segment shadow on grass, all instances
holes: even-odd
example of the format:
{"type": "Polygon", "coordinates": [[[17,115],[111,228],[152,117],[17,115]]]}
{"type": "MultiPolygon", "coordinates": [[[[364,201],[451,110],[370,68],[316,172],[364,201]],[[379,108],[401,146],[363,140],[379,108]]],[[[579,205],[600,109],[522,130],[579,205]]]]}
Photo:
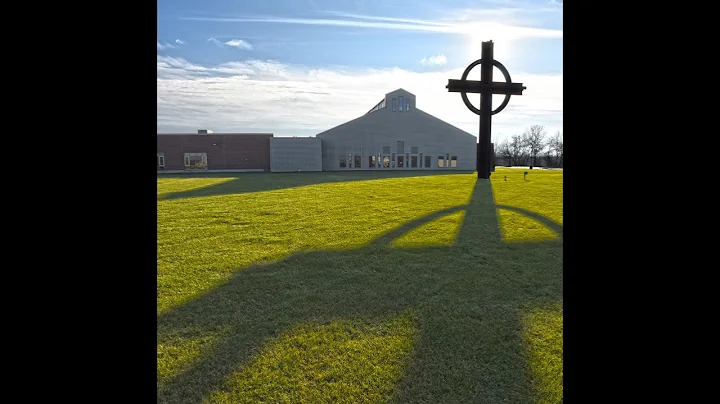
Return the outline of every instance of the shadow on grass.
{"type": "Polygon", "coordinates": [[[502,209],[512,211],[531,218],[541,223],[557,234],[562,238],[563,232],[563,226],[551,219],[543,215],[530,211],[524,209],[511,206],[503,205],[496,205],[497,209],[502,209]]]}
{"type": "MultiPolygon", "coordinates": [[[[222,331],[222,337],[193,362],[158,384],[158,403],[201,403],[214,392],[222,390],[231,376],[248,364],[270,338],[277,337],[298,325],[313,323],[328,323],[349,318],[384,319],[409,311],[415,313],[419,337],[392,401],[406,403],[530,403],[534,401],[523,344],[522,314],[526,309],[553,303],[562,300],[562,239],[514,244],[502,242],[492,191],[489,181],[478,180],[470,204],[434,213],[382,235],[366,247],[347,251],[319,251],[295,255],[274,264],[237,271],[228,282],[195,299],[158,317],[158,344],[172,345],[176,340],[200,338],[222,331]],[[425,223],[460,210],[466,210],[464,221],[453,247],[389,248],[392,240],[425,223]]],[[[506,206],[501,207],[530,215],[534,213],[506,206]]],[[[562,231],[562,225],[552,222],[553,229],[562,231]]],[[[533,217],[545,223],[550,219],[533,217]]]]}
{"type": "Polygon", "coordinates": [[[209,196],[239,194],[275,190],[334,182],[344,182],[393,178],[442,175],[465,174],[471,173],[471,171],[387,171],[379,170],[377,171],[318,172],[282,173],[226,173],[158,174],[158,178],[235,178],[226,182],[196,189],[159,195],[157,199],[176,199],[209,196]],[[258,176],[262,176],[262,180],[258,181],[258,176]]]}

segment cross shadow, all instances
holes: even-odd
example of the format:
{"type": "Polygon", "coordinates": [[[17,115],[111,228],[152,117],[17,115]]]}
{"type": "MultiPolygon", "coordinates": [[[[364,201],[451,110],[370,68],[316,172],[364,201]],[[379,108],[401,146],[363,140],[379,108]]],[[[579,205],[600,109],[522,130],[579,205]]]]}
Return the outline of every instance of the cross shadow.
{"type": "Polygon", "coordinates": [[[214,391],[222,388],[228,377],[249,361],[266,340],[280,335],[297,325],[314,322],[324,323],[353,317],[384,318],[411,310],[416,313],[420,336],[394,398],[396,402],[410,403],[529,402],[532,396],[524,354],[521,315],[525,309],[558,302],[562,297],[562,239],[514,244],[502,242],[496,209],[501,208],[528,215],[550,226],[561,236],[562,226],[540,215],[510,206],[495,206],[490,181],[478,179],[469,204],[434,213],[390,231],[362,248],[344,251],[318,251],[294,255],[272,265],[256,266],[236,272],[228,282],[157,317],[158,343],[171,343],[176,338],[200,337],[219,330],[225,330],[221,341],[189,367],[158,386],[158,403],[201,403],[214,391]],[[454,245],[445,247],[393,248],[389,246],[392,241],[420,225],[461,210],[466,213],[454,245]]]}
{"type": "Polygon", "coordinates": [[[541,223],[553,231],[561,237],[562,237],[563,233],[563,226],[551,219],[543,215],[524,209],[516,207],[505,205],[496,205],[497,209],[509,210],[531,218],[541,223]]]}
{"type": "Polygon", "coordinates": [[[228,195],[277,190],[325,183],[357,181],[392,178],[461,174],[468,174],[472,171],[401,171],[380,170],[376,171],[315,172],[283,173],[263,173],[263,181],[257,181],[259,173],[220,173],[176,174],[158,174],[158,178],[234,178],[229,181],[205,187],[184,191],[158,195],[158,199],[175,199],[221,195],[228,195]]]}

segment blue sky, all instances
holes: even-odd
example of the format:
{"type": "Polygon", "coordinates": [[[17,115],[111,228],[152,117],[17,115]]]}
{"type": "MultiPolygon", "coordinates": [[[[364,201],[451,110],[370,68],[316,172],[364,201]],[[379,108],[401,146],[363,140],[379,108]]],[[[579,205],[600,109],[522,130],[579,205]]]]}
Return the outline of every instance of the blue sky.
{"type": "MultiPolygon", "coordinates": [[[[218,132],[271,132],[278,136],[302,136],[313,135],[362,115],[387,93],[401,87],[417,95],[417,107],[477,136],[478,117],[466,109],[458,93],[448,93],[445,87],[449,78],[459,78],[466,66],[480,57],[480,42],[491,39],[495,42],[495,58],[506,66],[515,82],[522,82],[528,87],[523,96],[513,96],[508,107],[493,118],[493,138],[497,141],[515,134],[534,124],[545,125],[549,135],[562,130],[562,4],[554,0],[415,1],[403,0],[247,0],[243,1],[213,0],[202,2],[182,0],[159,0],[157,42],[158,86],[158,132],[194,132],[203,127],[218,132]]],[[[480,73],[478,67],[470,74],[477,79],[480,73]]],[[[495,97],[493,105],[499,105],[502,97],[495,97]]],[[[470,96],[477,106],[480,96],[470,96]]],[[[495,80],[502,77],[496,69],[495,80]]]]}

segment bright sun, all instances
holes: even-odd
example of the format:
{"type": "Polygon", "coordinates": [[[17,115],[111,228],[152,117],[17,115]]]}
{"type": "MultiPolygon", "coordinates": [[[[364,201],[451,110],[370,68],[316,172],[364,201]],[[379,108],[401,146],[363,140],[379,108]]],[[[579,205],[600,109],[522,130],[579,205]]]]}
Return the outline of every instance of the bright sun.
{"type": "Polygon", "coordinates": [[[509,38],[503,38],[499,35],[495,36],[491,35],[486,35],[468,34],[468,38],[467,55],[469,63],[481,58],[482,42],[492,40],[494,44],[494,59],[497,60],[504,65],[507,65],[508,61],[512,58],[514,41],[509,38]]]}
{"type": "MultiPolygon", "coordinates": [[[[514,53],[513,48],[515,40],[504,31],[501,26],[497,26],[491,23],[484,23],[480,24],[476,24],[468,28],[467,37],[466,59],[464,67],[481,58],[482,42],[492,40],[494,44],[494,59],[500,62],[507,68],[508,64],[514,53]]],[[[480,80],[480,66],[476,66],[470,73],[468,80],[480,80]]],[[[493,67],[493,81],[505,81],[501,72],[497,67],[493,67]]],[[[502,102],[504,97],[500,96],[495,96],[492,103],[494,108],[499,107],[502,102]]],[[[469,97],[470,102],[477,107],[479,104],[479,95],[473,95],[469,97]]]]}

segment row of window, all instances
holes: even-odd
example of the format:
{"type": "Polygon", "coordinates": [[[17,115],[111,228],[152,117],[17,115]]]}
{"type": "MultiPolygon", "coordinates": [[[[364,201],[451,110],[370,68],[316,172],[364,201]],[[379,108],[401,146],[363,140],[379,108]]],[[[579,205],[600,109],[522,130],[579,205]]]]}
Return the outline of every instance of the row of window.
{"type": "Polygon", "coordinates": [[[399,112],[403,112],[403,108],[406,112],[410,110],[410,99],[405,100],[405,104],[403,104],[403,96],[399,96],[397,99],[395,98],[392,99],[392,110],[393,112],[397,111],[399,112]]]}
{"type": "MultiPolygon", "coordinates": [[[[411,147],[412,155],[409,153],[389,153],[389,146],[383,146],[383,153],[379,153],[375,155],[368,156],[368,168],[420,168],[431,168],[432,158],[433,157],[421,154],[417,155],[417,147],[411,147]]],[[[207,153],[184,153],[184,164],[186,169],[207,169],[207,153]]],[[[339,156],[339,164],[340,168],[362,168],[362,156],[349,154],[347,157],[343,156],[339,156]]],[[[457,167],[457,156],[451,156],[447,154],[444,156],[437,156],[437,168],[453,168],[457,167]]],[[[165,158],[164,153],[157,153],[157,169],[162,171],[165,167],[165,158]]],[[[399,148],[400,151],[405,148],[399,148]]]]}
{"type": "Polygon", "coordinates": [[[378,110],[386,107],[386,100],[384,99],[380,102],[368,112],[368,114],[374,112],[378,110]]]}
{"type": "MultiPolygon", "coordinates": [[[[421,153],[419,155],[411,155],[406,152],[404,156],[393,153],[390,155],[378,153],[378,156],[374,155],[368,156],[368,168],[426,168],[431,168],[432,160],[432,156],[425,156],[421,153]]],[[[339,156],[339,168],[362,168],[362,157],[357,155],[348,154],[348,156],[339,156]]],[[[457,156],[451,156],[447,154],[444,156],[437,156],[437,168],[457,168],[457,156]]]]}
{"type": "MultiPolygon", "coordinates": [[[[184,153],[184,164],[186,169],[207,169],[207,153],[184,153]]],[[[162,171],[165,167],[165,158],[164,153],[158,151],[157,156],[157,169],[162,171]]]]}

